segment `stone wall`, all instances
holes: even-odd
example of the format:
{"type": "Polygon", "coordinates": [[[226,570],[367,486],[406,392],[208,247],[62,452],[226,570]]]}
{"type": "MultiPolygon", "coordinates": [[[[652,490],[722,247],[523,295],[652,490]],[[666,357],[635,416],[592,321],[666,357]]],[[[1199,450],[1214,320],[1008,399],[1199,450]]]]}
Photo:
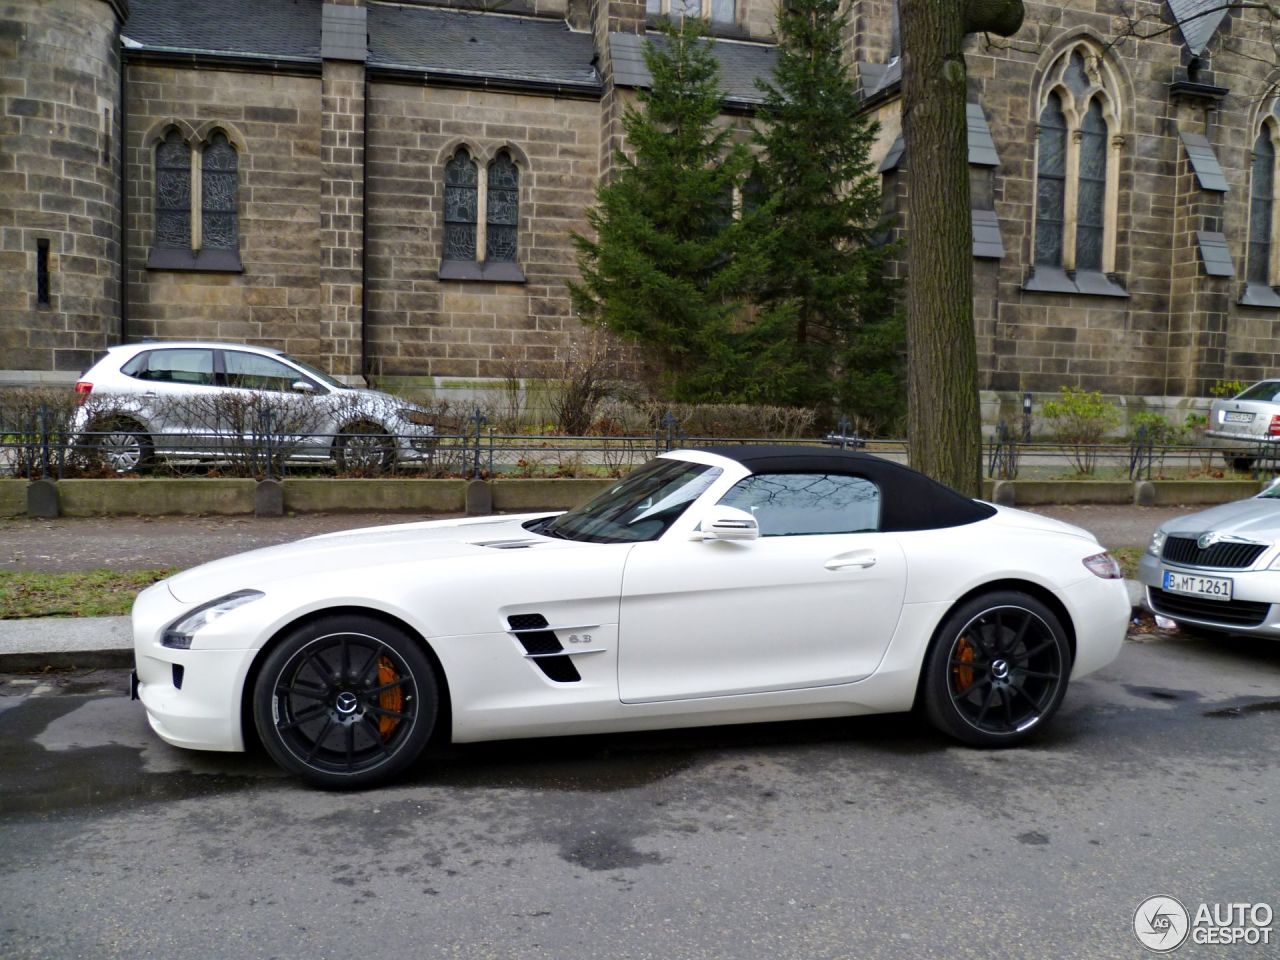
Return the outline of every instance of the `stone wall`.
{"type": "Polygon", "coordinates": [[[332,323],[322,336],[319,313],[322,277],[320,220],[323,167],[320,157],[322,81],[318,76],[294,76],[133,64],[127,68],[129,248],[128,301],[130,339],[199,338],[249,342],[280,347],[300,358],[329,368],[332,358],[323,342],[335,340],[332,323]],[[239,253],[244,272],[201,272],[145,268],[153,240],[155,183],[154,144],[172,124],[195,139],[216,126],[226,131],[238,150],[239,253]]]}
{"type": "Polygon", "coordinates": [[[499,377],[514,363],[525,377],[543,374],[579,323],[572,318],[566,281],[577,274],[571,232],[586,230],[584,211],[593,201],[600,151],[600,105],[598,100],[582,100],[378,82],[371,85],[368,133],[368,313],[373,376],[499,377]],[[526,278],[524,283],[438,279],[442,254],[444,165],[459,145],[466,145],[482,172],[501,149],[509,150],[519,169],[519,219],[517,263],[526,278]]]}
{"type": "Polygon", "coordinates": [[[118,135],[119,64],[116,46],[117,16],[111,5],[103,0],[0,1],[0,346],[6,382],[68,379],[84,369],[115,338],[119,310],[118,135]],[[47,266],[47,298],[40,298],[38,271],[41,263],[47,266]]]}

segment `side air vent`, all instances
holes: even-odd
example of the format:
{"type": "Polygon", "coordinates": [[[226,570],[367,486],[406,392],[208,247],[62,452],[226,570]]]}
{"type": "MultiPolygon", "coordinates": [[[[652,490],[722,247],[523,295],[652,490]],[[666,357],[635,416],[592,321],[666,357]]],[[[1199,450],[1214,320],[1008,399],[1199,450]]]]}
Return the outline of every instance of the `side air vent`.
{"type": "Polygon", "coordinates": [[[581,681],[581,676],[568,655],[555,655],[563,652],[563,647],[553,630],[547,629],[550,625],[542,614],[518,614],[508,617],[509,627],[533,662],[551,681],[564,683],[581,681]]]}
{"type": "Polygon", "coordinates": [[[496,549],[519,549],[528,548],[534,545],[537,541],[522,539],[517,540],[507,539],[506,540],[476,541],[472,545],[496,549]]]}

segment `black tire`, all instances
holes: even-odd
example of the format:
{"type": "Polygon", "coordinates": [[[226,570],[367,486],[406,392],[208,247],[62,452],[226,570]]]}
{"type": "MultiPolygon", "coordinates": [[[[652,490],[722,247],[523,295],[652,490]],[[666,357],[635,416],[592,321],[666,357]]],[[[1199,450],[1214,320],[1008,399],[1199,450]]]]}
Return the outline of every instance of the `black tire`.
{"type": "Polygon", "coordinates": [[[319,619],[294,630],[266,657],[252,692],[256,728],[267,752],[279,766],[313,784],[330,789],[366,788],[394,777],[418,758],[434,730],[439,700],[434,670],[417,641],[402,629],[372,617],[348,614],[319,619]]]}
{"type": "Polygon", "coordinates": [[[922,700],[927,717],[937,729],[963,742],[979,747],[1002,747],[1018,745],[1042,727],[1057,710],[1066,691],[1071,665],[1069,644],[1059,618],[1038,599],[1016,591],[999,591],[973,597],[952,611],[942,623],[926,658],[922,700]]]}
{"type": "Polygon", "coordinates": [[[1256,458],[1249,456],[1243,456],[1233,455],[1228,457],[1228,462],[1233,469],[1239,472],[1249,472],[1253,467],[1256,458]]]}
{"type": "Polygon", "coordinates": [[[369,471],[383,471],[391,468],[395,458],[395,442],[377,423],[361,422],[345,426],[334,441],[334,457],[340,470],[369,471]]]}
{"type": "Polygon", "coordinates": [[[154,449],[150,436],[142,426],[135,421],[125,418],[115,418],[94,423],[90,428],[87,444],[96,458],[109,468],[118,473],[136,472],[151,466],[154,461],[154,449]]]}

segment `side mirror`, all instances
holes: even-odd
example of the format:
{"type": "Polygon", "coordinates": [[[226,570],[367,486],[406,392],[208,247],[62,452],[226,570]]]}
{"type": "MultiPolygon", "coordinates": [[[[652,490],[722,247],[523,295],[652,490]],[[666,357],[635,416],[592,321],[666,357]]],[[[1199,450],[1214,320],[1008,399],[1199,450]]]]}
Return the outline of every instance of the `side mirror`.
{"type": "Polygon", "coordinates": [[[751,514],[741,509],[725,506],[717,506],[701,521],[698,532],[694,534],[694,539],[709,540],[753,540],[759,537],[759,528],[756,518],[751,514]]]}
{"type": "Polygon", "coordinates": [[[294,392],[306,394],[313,394],[315,391],[315,386],[307,381],[300,380],[292,383],[291,388],[294,392]]]}

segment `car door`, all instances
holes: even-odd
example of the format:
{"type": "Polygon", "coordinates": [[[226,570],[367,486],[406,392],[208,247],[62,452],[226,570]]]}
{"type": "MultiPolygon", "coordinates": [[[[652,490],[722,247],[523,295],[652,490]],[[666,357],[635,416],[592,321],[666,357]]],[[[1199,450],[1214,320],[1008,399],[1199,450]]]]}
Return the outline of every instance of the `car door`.
{"type": "Polygon", "coordinates": [[[878,532],[880,491],[870,479],[839,474],[756,474],[737,483],[719,503],[752,512],[762,533],[756,540],[662,540],[635,545],[625,567],[619,616],[619,689],[623,702],[645,702],[788,690],[850,682],[873,673],[897,626],[905,590],[905,556],[893,534],[878,532]]]}
{"type": "Polygon", "coordinates": [[[131,394],[159,452],[184,452],[198,448],[204,443],[203,436],[209,428],[212,399],[217,392],[213,350],[208,348],[182,347],[156,349],[140,354],[122,369],[123,373],[138,381],[137,392],[131,394]]]}
{"type": "Polygon", "coordinates": [[[323,412],[323,402],[317,399],[329,392],[292,367],[275,358],[247,351],[224,349],[221,353],[229,395],[227,414],[235,421],[233,428],[249,454],[264,454],[268,435],[273,449],[285,456],[315,451],[319,442],[315,436],[331,433],[332,429],[323,412]],[[305,384],[309,392],[299,392],[297,384],[305,384]]]}

